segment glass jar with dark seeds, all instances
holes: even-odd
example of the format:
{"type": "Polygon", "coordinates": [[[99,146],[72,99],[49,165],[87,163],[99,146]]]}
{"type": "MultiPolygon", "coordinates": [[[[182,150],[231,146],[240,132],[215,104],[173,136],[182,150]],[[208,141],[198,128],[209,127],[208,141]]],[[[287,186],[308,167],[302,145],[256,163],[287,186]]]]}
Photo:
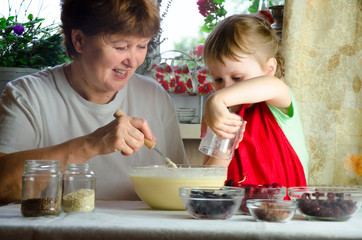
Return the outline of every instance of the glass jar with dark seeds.
{"type": "Polygon", "coordinates": [[[60,211],[62,191],[62,175],[60,169],[61,166],[60,161],[54,160],[25,160],[24,171],[22,178],[22,189],[21,212],[24,217],[36,217],[50,215],[58,215],[60,211]]]}

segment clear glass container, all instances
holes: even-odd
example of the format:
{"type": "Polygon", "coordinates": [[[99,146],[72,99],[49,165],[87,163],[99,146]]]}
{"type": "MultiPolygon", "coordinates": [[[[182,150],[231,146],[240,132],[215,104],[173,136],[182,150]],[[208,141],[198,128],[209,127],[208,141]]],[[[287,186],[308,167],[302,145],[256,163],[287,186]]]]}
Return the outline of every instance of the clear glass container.
{"type": "Polygon", "coordinates": [[[262,10],[269,10],[269,0],[260,0],[259,3],[258,9],[259,11],[262,10]]]}
{"type": "Polygon", "coordinates": [[[25,160],[24,171],[22,178],[22,189],[21,212],[24,217],[35,217],[49,215],[58,215],[60,211],[62,191],[62,175],[60,169],[60,161],[54,160],[25,160]]]}
{"type": "Polygon", "coordinates": [[[85,163],[81,164],[67,164],[66,169],[63,175],[63,192],[62,205],[63,211],[67,213],[72,212],[89,212],[94,211],[95,207],[95,196],[96,180],[96,176],[93,170],[93,166],[89,163],[85,163]]]}
{"type": "Polygon", "coordinates": [[[235,137],[232,139],[225,139],[218,136],[208,127],[207,126],[207,131],[205,136],[201,139],[199,147],[199,151],[209,156],[216,158],[222,159],[227,161],[231,161],[233,157],[237,142],[239,134],[239,130],[235,133],[235,137]]]}
{"type": "Polygon", "coordinates": [[[256,14],[258,16],[263,18],[269,22],[271,24],[273,24],[275,20],[273,18],[271,11],[269,7],[269,0],[260,0],[259,3],[258,10],[256,14]]]}

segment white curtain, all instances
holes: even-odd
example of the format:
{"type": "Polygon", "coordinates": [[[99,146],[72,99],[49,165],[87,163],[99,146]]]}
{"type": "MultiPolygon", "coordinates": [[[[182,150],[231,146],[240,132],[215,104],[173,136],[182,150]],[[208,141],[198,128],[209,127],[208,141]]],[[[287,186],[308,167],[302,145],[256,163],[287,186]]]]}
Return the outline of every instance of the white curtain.
{"type": "Polygon", "coordinates": [[[325,184],[330,185],[362,185],[362,95],[361,91],[362,61],[361,49],[362,43],[362,17],[361,12],[362,0],[286,0],[284,9],[283,38],[284,52],[286,60],[286,81],[295,93],[301,112],[308,149],[310,154],[309,171],[309,185],[325,184]]]}

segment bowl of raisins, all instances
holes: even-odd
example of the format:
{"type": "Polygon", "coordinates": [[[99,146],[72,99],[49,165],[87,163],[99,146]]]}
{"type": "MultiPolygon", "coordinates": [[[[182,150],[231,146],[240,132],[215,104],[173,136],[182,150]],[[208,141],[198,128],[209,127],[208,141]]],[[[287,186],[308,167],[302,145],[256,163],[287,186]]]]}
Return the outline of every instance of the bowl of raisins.
{"type": "Polygon", "coordinates": [[[251,214],[257,221],[276,222],[286,222],[292,219],[294,215],[297,208],[297,204],[296,201],[287,200],[269,199],[249,199],[246,204],[251,214]]]}
{"type": "Polygon", "coordinates": [[[244,197],[240,206],[240,213],[246,215],[250,215],[250,213],[246,203],[247,203],[247,200],[252,199],[275,199],[282,200],[287,197],[287,191],[286,187],[283,186],[278,183],[274,183],[270,184],[268,183],[257,185],[259,184],[248,184],[237,182],[232,179],[229,179],[225,184],[226,186],[230,186],[237,187],[244,189],[245,191],[244,197]]]}
{"type": "Polygon", "coordinates": [[[184,205],[185,210],[193,217],[197,219],[229,219],[236,213],[239,208],[242,199],[244,195],[244,190],[240,188],[232,187],[227,187],[223,186],[221,187],[179,187],[179,193],[181,198],[184,205]]]}
{"type": "Polygon", "coordinates": [[[300,213],[309,220],[343,221],[345,221],[354,216],[361,207],[362,199],[362,190],[358,188],[348,187],[329,187],[309,186],[307,187],[292,187],[288,188],[288,193],[291,199],[297,202],[300,213]]]}

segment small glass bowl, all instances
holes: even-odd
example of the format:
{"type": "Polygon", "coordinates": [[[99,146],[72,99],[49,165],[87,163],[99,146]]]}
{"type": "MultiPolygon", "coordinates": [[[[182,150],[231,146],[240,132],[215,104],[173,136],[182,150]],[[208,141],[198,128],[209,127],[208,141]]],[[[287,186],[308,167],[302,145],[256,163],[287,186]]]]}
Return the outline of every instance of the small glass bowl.
{"type": "Polygon", "coordinates": [[[240,206],[241,201],[244,195],[244,190],[240,188],[234,187],[179,187],[179,194],[186,210],[190,215],[197,219],[227,219],[233,216],[240,206]]]}
{"type": "Polygon", "coordinates": [[[249,199],[246,203],[250,213],[257,221],[276,222],[286,222],[292,219],[294,215],[297,208],[297,205],[295,201],[286,200],[268,199],[249,199]]]}
{"type": "Polygon", "coordinates": [[[242,187],[245,191],[245,196],[243,200],[242,201],[240,208],[240,213],[247,215],[250,215],[250,213],[247,206],[247,200],[252,199],[269,199],[284,200],[284,199],[287,195],[287,191],[286,187],[280,186],[282,187],[266,187],[263,185],[253,185],[246,187],[242,187]]]}
{"type": "Polygon", "coordinates": [[[328,187],[311,186],[307,187],[292,187],[288,188],[288,193],[291,199],[298,202],[298,208],[303,216],[310,220],[344,221],[345,221],[354,216],[361,207],[362,201],[362,190],[357,188],[349,187],[328,187]]]}

